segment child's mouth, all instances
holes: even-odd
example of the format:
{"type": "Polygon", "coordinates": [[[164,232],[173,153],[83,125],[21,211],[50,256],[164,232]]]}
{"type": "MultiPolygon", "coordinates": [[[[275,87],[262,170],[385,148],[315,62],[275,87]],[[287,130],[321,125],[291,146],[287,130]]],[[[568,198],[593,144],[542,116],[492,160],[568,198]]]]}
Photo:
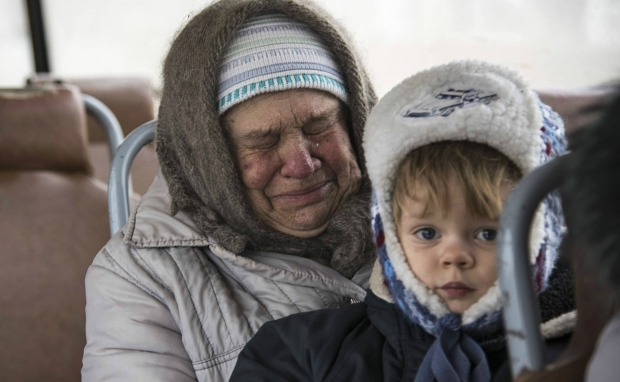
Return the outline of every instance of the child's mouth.
{"type": "Polygon", "coordinates": [[[451,282],[444,285],[439,288],[450,298],[456,298],[463,297],[470,293],[474,291],[474,289],[468,287],[464,284],[460,282],[451,282]]]}

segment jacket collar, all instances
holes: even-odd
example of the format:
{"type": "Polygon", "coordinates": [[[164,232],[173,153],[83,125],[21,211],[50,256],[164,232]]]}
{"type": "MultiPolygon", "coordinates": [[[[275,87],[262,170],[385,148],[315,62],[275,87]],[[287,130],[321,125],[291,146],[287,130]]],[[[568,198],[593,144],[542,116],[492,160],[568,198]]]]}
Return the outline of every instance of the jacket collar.
{"type": "Polygon", "coordinates": [[[123,229],[125,243],[138,248],[191,247],[209,247],[210,252],[217,257],[232,264],[261,274],[270,280],[291,283],[291,275],[295,275],[295,284],[316,288],[329,284],[331,289],[343,295],[360,301],[364,298],[370,271],[372,264],[362,267],[350,280],[331,268],[322,265],[312,260],[297,256],[279,253],[246,251],[240,256],[228,251],[204,234],[192,220],[189,215],[181,211],[173,216],[170,215],[170,199],[167,184],[159,171],[153,183],[141,200],[138,206],[123,229]]]}
{"type": "Polygon", "coordinates": [[[139,248],[182,247],[210,246],[211,241],[197,226],[185,212],[181,211],[173,216],[170,215],[170,196],[167,184],[159,170],[153,183],[141,200],[136,210],[132,213],[128,222],[123,229],[125,242],[139,248]]]}

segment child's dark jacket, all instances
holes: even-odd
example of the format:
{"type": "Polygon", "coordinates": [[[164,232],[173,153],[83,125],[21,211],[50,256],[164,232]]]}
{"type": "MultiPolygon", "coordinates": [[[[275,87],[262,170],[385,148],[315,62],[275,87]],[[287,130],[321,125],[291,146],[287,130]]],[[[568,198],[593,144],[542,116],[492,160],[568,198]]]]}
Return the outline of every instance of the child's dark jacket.
{"type": "MultiPolygon", "coordinates": [[[[243,350],[239,357],[230,381],[270,381],[274,382],[315,381],[414,381],[419,366],[435,338],[417,325],[407,320],[394,304],[386,302],[370,291],[363,303],[349,305],[339,309],[327,309],[294,315],[265,324],[243,350]]],[[[558,321],[558,317],[563,317],[574,308],[572,277],[570,269],[559,263],[551,278],[549,288],[539,296],[542,318],[547,324],[547,349],[548,361],[555,360],[567,346],[570,336],[558,321]]],[[[503,334],[499,333],[479,342],[485,352],[494,381],[510,381],[510,373],[503,334]]]]}

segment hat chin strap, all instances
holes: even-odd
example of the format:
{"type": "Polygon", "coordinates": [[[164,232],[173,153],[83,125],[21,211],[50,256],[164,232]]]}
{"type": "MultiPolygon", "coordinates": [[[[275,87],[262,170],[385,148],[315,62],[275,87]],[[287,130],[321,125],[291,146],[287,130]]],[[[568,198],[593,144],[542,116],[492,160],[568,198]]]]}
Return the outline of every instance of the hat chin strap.
{"type": "Polygon", "coordinates": [[[370,286],[370,290],[377,296],[382,299],[390,303],[394,303],[394,300],[386,284],[385,280],[379,260],[377,259],[373,267],[369,282],[370,286]]]}
{"type": "Polygon", "coordinates": [[[503,305],[501,299],[499,284],[497,279],[493,286],[475,303],[464,312],[462,316],[462,325],[468,325],[474,322],[478,319],[486,314],[500,310],[503,305]]]}
{"type": "Polygon", "coordinates": [[[414,382],[435,382],[462,381],[487,382],[491,380],[491,375],[489,365],[486,357],[484,351],[479,344],[464,332],[459,330],[454,331],[450,330],[444,330],[433,344],[425,356],[420,366],[414,382]]]}
{"type": "MultiPolygon", "coordinates": [[[[498,281],[496,281],[494,285],[475,303],[462,314],[462,325],[467,325],[472,323],[481,317],[488,313],[491,313],[502,308],[501,296],[498,281]]],[[[394,300],[386,284],[379,259],[374,264],[370,279],[370,288],[373,293],[380,298],[390,303],[394,303],[394,300]]]]}

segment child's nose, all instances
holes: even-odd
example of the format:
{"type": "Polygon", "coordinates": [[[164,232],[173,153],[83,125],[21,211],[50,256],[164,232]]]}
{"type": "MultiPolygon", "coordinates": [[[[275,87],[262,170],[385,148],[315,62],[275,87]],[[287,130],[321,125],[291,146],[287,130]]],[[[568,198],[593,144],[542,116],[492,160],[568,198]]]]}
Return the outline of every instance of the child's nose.
{"type": "Polygon", "coordinates": [[[441,262],[444,267],[449,267],[454,266],[465,269],[470,267],[474,265],[474,259],[471,255],[468,247],[461,243],[450,243],[445,249],[441,258],[441,262]]]}

